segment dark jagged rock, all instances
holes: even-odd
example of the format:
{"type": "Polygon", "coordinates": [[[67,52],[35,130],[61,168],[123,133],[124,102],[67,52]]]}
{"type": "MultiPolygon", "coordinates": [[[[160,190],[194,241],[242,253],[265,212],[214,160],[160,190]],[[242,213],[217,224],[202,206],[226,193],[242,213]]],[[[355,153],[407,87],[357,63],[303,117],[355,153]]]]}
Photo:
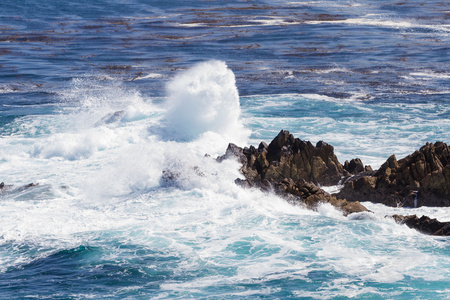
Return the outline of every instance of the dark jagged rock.
{"type": "Polygon", "coordinates": [[[296,182],[289,178],[286,178],[275,186],[275,190],[278,194],[287,195],[285,194],[296,196],[296,198],[288,198],[291,202],[296,203],[300,202],[310,209],[316,209],[320,203],[328,203],[341,210],[346,215],[356,212],[368,211],[365,207],[358,202],[349,202],[345,200],[336,198],[336,197],[327,193],[318,187],[313,183],[301,179],[296,182]]]}
{"type": "Polygon", "coordinates": [[[272,191],[284,197],[290,202],[296,204],[302,204],[309,208],[315,209],[321,203],[329,203],[343,211],[346,215],[355,212],[368,211],[365,207],[358,202],[349,202],[330,195],[316,185],[333,185],[338,183],[343,176],[348,174],[335,156],[333,146],[321,141],[314,146],[308,141],[303,141],[295,137],[286,130],[282,130],[272,141],[269,145],[263,142],[257,147],[242,148],[230,143],[225,154],[217,159],[219,162],[225,159],[234,158],[242,164],[240,170],[246,179],[237,179],[236,183],[245,187],[257,187],[265,191],[272,191]]]}
{"type": "Polygon", "coordinates": [[[219,161],[232,156],[236,156],[243,165],[242,171],[246,177],[252,181],[256,181],[266,179],[270,181],[280,182],[285,178],[290,178],[296,181],[303,179],[324,186],[337,184],[345,173],[343,167],[339,162],[334,153],[334,147],[322,141],[318,142],[315,146],[308,141],[304,141],[294,137],[287,130],[282,130],[273,140],[269,145],[262,143],[256,148],[252,146],[249,148],[242,149],[233,144],[229,144],[226,154],[218,159],[219,161]]]}
{"type": "Polygon", "coordinates": [[[450,236],[450,222],[441,222],[435,219],[432,219],[426,216],[418,217],[415,215],[408,216],[396,215],[392,215],[393,219],[400,224],[404,224],[411,228],[415,229],[423,233],[432,235],[441,236],[450,236]]]}
{"type": "Polygon", "coordinates": [[[359,158],[355,158],[357,159],[352,159],[350,162],[346,161],[345,162],[343,167],[348,173],[353,174],[357,174],[361,172],[365,171],[365,167],[362,162],[359,158]]]}
{"type": "Polygon", "coordinates": [[[217,159],[220,163],[221,162],[226,159],[235,158],[244,165],[248,164],[247,163],[247,159],[243,152],[243,148],[239,147],[232,143],[230,143],[227,148],[225,155],[222,156],[217,159]]]}
{"type": "Polygon", "coordinates": [[[450,206],[450,147],[441,141],[434,144],[428,143],[410,155],[402,159],[397,161],[395,155],[390,156],[384,164],[375,172],[362,173],[345,182],[344,187],[337,196],[352,201],[368,201],[380,203],[391,206],[450,206]]]}
{"type": "MultiPolygon", "coordinates": [[[[218,162],[232,157],[242,164],[240,171],[246,179],[236,179],[236,183],[246,188],[255,187],[265,191],[272,191],[285,198],[292,204],[301,204],[314,210],[320,203],[329,203],[343,211],[345,215],[356,212],[369,211],[357,201],[369,201],[387,204],[393,206],[414,206],[415,198],[418,205],[439,206],[450,206],[450,147],[443,143],[427,144],[418,151],[398,161],[393,154],[376,172],[369,166],[364,166],[360,159],[354,159],[341,165],[334,154],[334,147],[323,142],[318,142],[315,147],[309,142],[294,138],[287,130],[282,130],[269,145],[262,143],[256,148],[252,146],[243,148],[230,144],[224,156],[219,157],[218,162]],[[331,195],[322,190],[318,185],[336,185],[341,178],[346,178],[344,188],[337,194],[331,195]]],[[[398,223],[405,224],[426,234],[450,236],[450,222],[440,222],[429,217],[405,216],[394,215],[393,217],[398,223]]]]}

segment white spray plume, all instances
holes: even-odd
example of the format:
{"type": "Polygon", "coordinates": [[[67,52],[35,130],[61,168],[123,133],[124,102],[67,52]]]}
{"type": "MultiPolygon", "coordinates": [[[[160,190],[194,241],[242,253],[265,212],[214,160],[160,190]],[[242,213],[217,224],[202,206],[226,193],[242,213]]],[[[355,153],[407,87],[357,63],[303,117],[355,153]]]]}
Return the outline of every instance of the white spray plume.
{"type": "Polygon", "coordinates": [[[177,75],[167,86],[168,100],[169,108],[164,121],[165,132],[170,135],[168,139],[173,139],[181,141],[191,141],[196,139],[207,133],[216,133],[231,142],[241,142],[246,141],[249,133],[240,122],[240,107],[238,91],[236,85],[234,74],[223,61],[212,60],[210,61],[199,63],[187,70],[177,75]]]}

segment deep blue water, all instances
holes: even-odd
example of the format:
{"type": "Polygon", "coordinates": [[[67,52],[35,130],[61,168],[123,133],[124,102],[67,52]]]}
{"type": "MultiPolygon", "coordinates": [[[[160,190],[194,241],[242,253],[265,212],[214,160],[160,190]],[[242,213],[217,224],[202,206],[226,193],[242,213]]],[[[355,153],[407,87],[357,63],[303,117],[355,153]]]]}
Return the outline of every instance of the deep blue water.
{"type": "Polygon", "coordinates": [[[1,0],[0,13],[0,180],[11,186],[0,194],[0,299],[189,299],[350,299],[450,299],[450,239],[426,236],[384,217],[392,213],[425,215],[449,222],[449,208],[391,208],[362,201],[373,213],[345,217],[327,204],[314,211],[292,206],[276,196],[235,186],[239,166],[233,160],[220,164],[211,158],[223,154],[229,141],[243,146],[271,140],[282,128],[290,131],[297,137],[314,142],[323,140],[333,145],[340,162],[357,157],[376,168],[394,153],[399,159],[431,141],[450,142],[450,4],[446,1],[201,1],[146,1],[131,0],[60,2],[45,0],[14,1],[1,0]],[[175,180],[167,182],[162,175],[167,171],[177,174],[175,180]],[[33,182],[40,185],[25,189],[21,187],[33,182]]]}

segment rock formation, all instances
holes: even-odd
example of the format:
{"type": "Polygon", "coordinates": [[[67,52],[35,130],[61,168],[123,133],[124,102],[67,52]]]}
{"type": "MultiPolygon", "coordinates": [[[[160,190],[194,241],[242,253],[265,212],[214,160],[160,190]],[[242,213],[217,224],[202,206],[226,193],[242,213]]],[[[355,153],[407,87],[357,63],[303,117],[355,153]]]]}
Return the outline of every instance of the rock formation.
{"type": "Polygon", "coordinates": [[[310,208],[315,208],[319,203],[326,202],[342,210],[344,214],[366,211],[368,210],[357,201],[349,202],[330,195],[316,185],[336,185],[344,175],[348,174],[335,156],[333,146],[321,141],[314,146],[308,141],[303,141],[295,137],[286,130],[282,130],[272,141],[269,145],[263,142],[256,148],[252,146],[244,148],[239,147],[233,144],[229,144],[225,155],[218,158],[218,161],[234,157],[243,165],[240,170],[246,179],[235,181],[240,185],[248,187],[258,187],[264,190],[271,190],[287,198],[290,202],[302,204],[310,208]]]}
{"type": "Polygon", "coordinates": [[[314,146],[308,141],[304,141],[294,137],[287,130],[282,130],[272,141],[269,145],[263,142],[259,145],[258,149],[252,146],[243,149],[233,144],[230,144],[224,157],[218,158],[220,160],[233,155],[239,158],[244,167],[241,170],[248,180],[253,181],[260,181],[265,179],[277,182],[281,181],[285,178],[290,178],[295,181],[302,179],[321,185],[334,185],[339,182],[345,171],[335,155],[333,146],[321,141],[314,146]]]}
{"type": "Polygon", "coordinates": [[[359,174],[350,179],[345,182],[344,187],[337,195],[350,201],[368,201],[380,203],[391,206],[404,206],[408,207],[423,206],[450,206],[450,147],[441,141],[434,144],[428,143],[410,155],[402,159],[397,161],[395,155],[390,156],[377,172],[373,172],[367,171],[359,174]]]}
{"type": "MultiPolygon", "coordinates": [[[[230,143],[225,154],[217,159],[219,162],[231,158],[237,159],[242,165],[240,170],[246,179],[236,179],[236,183],[245,187],[255,187],[267,191],[272,191],[285,198],[291,203],[303,205],[308,208],[314,209],[321,203],[329,203],[342,211],[346,215],[351,213],[369,211],[357,201],[371,201],[393,206],[412,206],[417,205],[440,206],[450,206],[450,148],[444,143],[426,144],[420,150],[398,161],[393,154],[376,172],[369,166],[364,166],[360,159],[354,159],[341,165],[335,156],[333,146],[321,141],[314,146],[309,142],[295,138],[287,130],[282,130],[269,145],[261,141],[257,149],[253,146],[242,148],[230,143]],[[335,185],[341,180],[345,180],[344,187],[338,194],[330,195],[318,186],[335,185]]],[[[393,215],[396,222],[406,225],[423,233],[435,235],[450,235],[450,222],[442,222],[425,217],[393,215]]]]}
{"type": "Polygon", "coordinates": [[[425,234],[440,236],[450,236],[450,222],[440,222],[436,219],[432,219],[426,216],[418,217],[415,215],[408,216],[396,215],[392,215],[395,221],[400,224],[404,224],[411,228],[415,229],[425,234]]]}
{"type": "Polygon", "coordinates": [[[371,166],[365,166],[359,158],[355,158],[357,159],[352,159],[350,162],[346,161],[345,162],[343,167],[345,171],[346,171],[350,174],[358,174],[365,171],[372,171],[372,170],[371,166]]]}

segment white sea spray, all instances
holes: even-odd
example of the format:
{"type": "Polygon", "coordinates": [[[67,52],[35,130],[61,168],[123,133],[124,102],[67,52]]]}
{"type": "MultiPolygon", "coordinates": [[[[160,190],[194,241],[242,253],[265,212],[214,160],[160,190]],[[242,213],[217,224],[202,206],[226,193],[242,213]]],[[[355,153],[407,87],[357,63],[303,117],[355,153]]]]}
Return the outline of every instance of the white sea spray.
{"type": "Polygon", "coordinates": [[[233,72],[221,61],[209,61],[200,63],[174,77],[167,86],[168,97],[167,101],[168,109],[166,116],[163,120],[164,126],[164,130],[170,134],[170,139],[185,141],[190,141],[198,138],[203,134],[210,132],[217,133],[223,136],[230,142],[241,143],[245,143],[249,133],[243,126],[240,121],[240,114],[241,110],[239,100],[239,96],[233,72]]]}
{"type": "MultiPolygon", "coordinates": [[[[128,287],[139,291],[154,279],[158,284],[158,291],[154,293],[164,298],[174,295],[203,296],[220,293],[226,298],[270,296],[285,292],[282,283],[293,283],[288,287],[291,294],[316,298],[379,296],[388,298],[397,296],[398,290],[392,291],[391,285],[405,286],[405,281],[420,283],[424,281],[439,286],[448,279],[448,241],[423,235],[384,216],[394,210],[372,205],[374,214],[359,214],[346,217],[330,205],[321,205],[316,212],[292,205],[272,194],[236,186],[233,181],[240,176],[238,162],[231,160],[218,163],[214,158],[225,151],[227,139],[246,140],[246,136],[235,130],[255,121],[245,118],[245,109],[262,109],[257,105],[244,108],[244,116],[225,109],[240,102],[233,92],[228,99],[217,86],[222,79],[232,92],[232,77],[224,64],[215,62],[192,68],[207,77],[205,89],[225,102],[218,105],[221,109],[197,106],[195,93],[186,97],[191,105],[185,106],[182,91],[174,92],[178,100],[157,103],[116,83],[103,85],[108,98],[89,90],[94,86],[101,87],[101,82],[78,82],[66,95],[77,101],[61,105],[61,113],[19,118],[14,125],[22,130],[19,134],[7,136],[0,140],[3,160],[0,166],[5,181],[16,184],[15,188],[3,194],[0,204],[0,237],[2,273],[16,272],[53,259],[59,255],[88,249],[83,267],[88,275],[97,272],[104,277],[125,280],[128,273],[137,272],[132,281],[144,279],[140,287],[128,287]],[[161,123],[178,133],[179,141],[162,139],[161,123]],[[176,115],[189,108],[189,116],[197,126],[192,133],[185,128],[190,119],[177,119],[176,115]],[[104,117],[118,111],[126,112],[122,118],[109,123],[97,123],[104,117]],[[222,114],[226,115],[217,122],[202,118],[203,114],[222,114]],[[25,190],[15,189],[31,181],[41,185],[25,190]],[[215,78],[212,66],[216,66],[224,77],[215,78]]],[[[291,107],[296,103],[326,108],[330,102],[285,95],[272,97],[275,125],[258,128],[260,135],[272,137],[280,128],[279,124],[299,126],[300,120],[316,126],[307,133],[311,136],[332,137],[322,129],[337,123],[331,116],[315,121],[312,117],[282,118],[276,116],[276,102],[291,107]]],[[[438,212],[423,208],[420,212],[442,217],[438,212]]],[[[189,80],[181,76],[180,88],[184,91],[189,80]]],[[[394,211],[405,215],[411,210],[399,208],[394,211]]],[[[333,134],[336,140],[343,140],[342,135],[333,134]]],[[[387,107],[375,107],[382,112],[387,107]]],[[[72,262],[66,256],[64,262],[72,262]]]]}

